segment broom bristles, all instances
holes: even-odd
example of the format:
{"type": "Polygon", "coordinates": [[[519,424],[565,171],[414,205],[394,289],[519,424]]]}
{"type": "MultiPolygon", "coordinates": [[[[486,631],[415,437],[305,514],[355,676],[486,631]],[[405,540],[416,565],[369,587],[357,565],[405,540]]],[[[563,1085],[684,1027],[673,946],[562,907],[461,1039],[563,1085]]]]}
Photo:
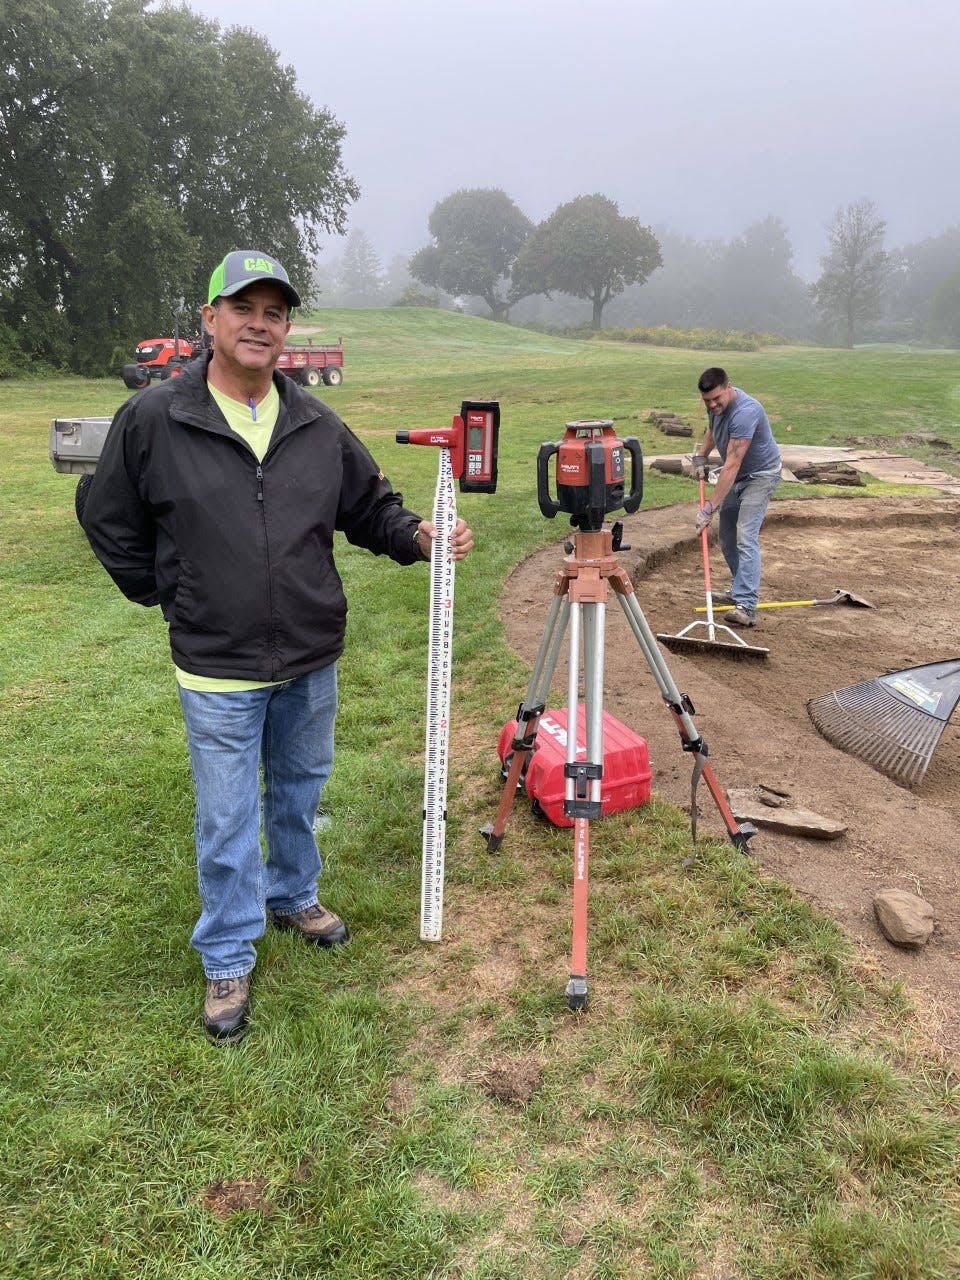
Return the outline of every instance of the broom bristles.
{"type": "Polygon", "coordinates": [[[729,627],[697,620],[691,623],[674,634],[658,634],[657,639],[672,651],[705,652],[720,652],[737,657],[766,658],[770,652],[768,648],[751,645],[729,627]],[[699,630],[703,634],[697,635],[691,633],[699,630]]]}
{"type": "Polygon", "coordinates": [[[769,649],[716,637],[712,639],[676,634],[658,634],[657,639],[673,652],[720,652],[736,658],[766,658],[769,654],[769,649]]]}

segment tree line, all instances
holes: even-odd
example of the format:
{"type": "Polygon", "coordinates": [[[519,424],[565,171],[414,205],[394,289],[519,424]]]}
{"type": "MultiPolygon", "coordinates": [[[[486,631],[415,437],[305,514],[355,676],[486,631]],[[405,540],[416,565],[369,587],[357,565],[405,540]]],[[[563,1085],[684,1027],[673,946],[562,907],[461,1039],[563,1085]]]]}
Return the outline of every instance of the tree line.
{"type": "Polygon", "coordinates": [[[316,300],[329,305],[437,304],[544,327],[657,325],[751,329],[819,341],[918,340],[960,347],[960,226],[900,250],[886,250],[884,220],[869,199],[836,211],[816,282],[809,286],[794,271],[790,237],[780,219],[768,216],[728,242],[698,242],[624,213],[602,192],[577,196],[536,224],[498,187],[455,191],[437,203],[428,217],[429,240],[417,253],[384,269],[362,231],[351,231],[339,260],[324,263],[320,247],[327,234],[346,235],[348,208],[360,195],[340,156],[346,128],[328,109],[316,109],[260,34],[203,20],[185,7],[152,7],[151,0],[9,0],[0,14],[0,377],[38,364],[94,374],[117,367],[152,329],[193,328],[211,269],[228,248],[268,246],[299,279],[316,278],[316,300]]]}
{"type": "Polygon", "coordinates": [[[836,210],[828,227],[817,279],[811,285],[797,274],[789,232],[780,218],[768,215],[728,241],[702,241],[622,216],[614,203],[602,195],[584,196],[562,205],[536,227],[501,189],[460,190],[437,203],[427,222],[432,241],[409,259],[394,259],[385,271],[366,235],[356,229],[349,234],[342,257],[318,268],[318,288],[329,303],[350,306],[409,304],[453,307],[518,323],[568,329],[584,325],[700,327],[746,330],[823,343],[916,342],[960,348],[960,225],[900,249],[885,249],[886,224],[874,202],[864,198],[836,210]]]}
{"type": "Polygon", "coordinates": [[[150,9],[150,0],[11,0],[0,11],[0,374],[37,362],[95,374],[130,356],[132,347],[158,325],[193,324],[212,269],[229,248],[268,246],[297,277],[305,279],[325,233],[345,231],[347,207],[360,193],[340,159],[344,127],[329,111],[315,109],[262,36],[238,27],[224,31],[185,8],[150,9]]]}

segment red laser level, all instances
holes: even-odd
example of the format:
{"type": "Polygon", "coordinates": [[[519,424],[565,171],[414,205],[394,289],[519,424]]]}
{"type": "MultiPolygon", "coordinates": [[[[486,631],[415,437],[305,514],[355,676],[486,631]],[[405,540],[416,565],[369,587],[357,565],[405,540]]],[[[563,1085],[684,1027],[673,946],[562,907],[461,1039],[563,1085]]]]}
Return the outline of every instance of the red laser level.
{"type": "Polygon", "coordinates": [[[497,481],[497,462],[500,416],[499,403],[494,401],[484,402],[463,401],[459,415],[454,416],[450,428],[422,429],[396,432],[396,442],[403,444],[430,445],[448,449],[454,478],[458,480],[461,492],[495,493],[497,481]]]}
{"type": "Polygon", "coordinates": [[[642,498],[642,456],[639,442],[634,437],[621,442],[614,432],[612,420],[581,420],[567,423],[563,440],[558,443],[543,443],[537,459],[538,501],[542,515],[553,519],[561,510],[569,514],[573,525],[584,530],[598,531],[602,528],[604,514],[622,508],[630,514],[639,508],[642,498]],[[557,498],[551,498],[546,465],[553,456],[557,456],[556,475],[557,498]],[[626,490],[626,453],[631,457],[630,491],[626,490]]]}

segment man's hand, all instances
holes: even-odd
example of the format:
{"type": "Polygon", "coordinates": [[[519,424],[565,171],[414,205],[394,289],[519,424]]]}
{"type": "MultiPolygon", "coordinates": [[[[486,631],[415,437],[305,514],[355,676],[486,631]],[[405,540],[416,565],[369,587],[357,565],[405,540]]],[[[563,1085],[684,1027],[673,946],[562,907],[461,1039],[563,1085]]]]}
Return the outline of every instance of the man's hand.
{"type": "MultiPolygon", "coordinates": [[[[472,532],[463,519],[458,517],[451,536],[451,557],[455,562],[464,559],[473,548],[474,544],[472,532]]],[[[417,541],[425,558],[430,559],[430,540],[436,538],[437,532],[436,526],[432,522],[422,521],[418,527],[418,534],[417,541]]]]}
{"type": "Polygon", "coordinates": [[[695,522],[695,527],[698,534],[708,527],[714,513],[714,507],[711,501],[708,500],[698,511],[695,522]]]}
{"type": "Polygon", "coordinates": [[[705,479],[707,475],[708,460],[706,455],[698,454],[693,456],[691,460],[694,476],[699,479],[705,479]]]}

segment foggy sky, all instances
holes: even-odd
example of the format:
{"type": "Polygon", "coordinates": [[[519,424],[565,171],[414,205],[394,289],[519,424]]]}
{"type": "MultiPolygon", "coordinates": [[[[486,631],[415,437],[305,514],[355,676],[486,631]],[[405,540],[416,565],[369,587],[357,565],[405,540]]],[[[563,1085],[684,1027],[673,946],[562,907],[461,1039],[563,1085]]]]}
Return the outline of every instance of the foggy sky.
{"type": "MultiPolygon", "coordinates": [[[[953,0],[598,0],[410,0],[187,0],[188,8],[225,26],[244,25],[261,33],[296,74],[299,87],[318,107],[328,107],[347,128],[343,161],[363,192],[349,213],[349,228],[365,231],[384,266],[396,254],[408,255],[428,242],[427,217],[436,202],[461,187],[501,187],[535,223],[576,195],[601,192],[618,202],[621,213],[698,238],[729,239],[768,214],[781,217],[790,232],[798,272],[813,279],[826,246],[825,230],[838,207],[867,196],[887,221],[887,249],[909,243],[960,223],[960,4],[953,0]]],[[[344,242],[333,239],[327,253],[340,254],[344,242]]]]}

